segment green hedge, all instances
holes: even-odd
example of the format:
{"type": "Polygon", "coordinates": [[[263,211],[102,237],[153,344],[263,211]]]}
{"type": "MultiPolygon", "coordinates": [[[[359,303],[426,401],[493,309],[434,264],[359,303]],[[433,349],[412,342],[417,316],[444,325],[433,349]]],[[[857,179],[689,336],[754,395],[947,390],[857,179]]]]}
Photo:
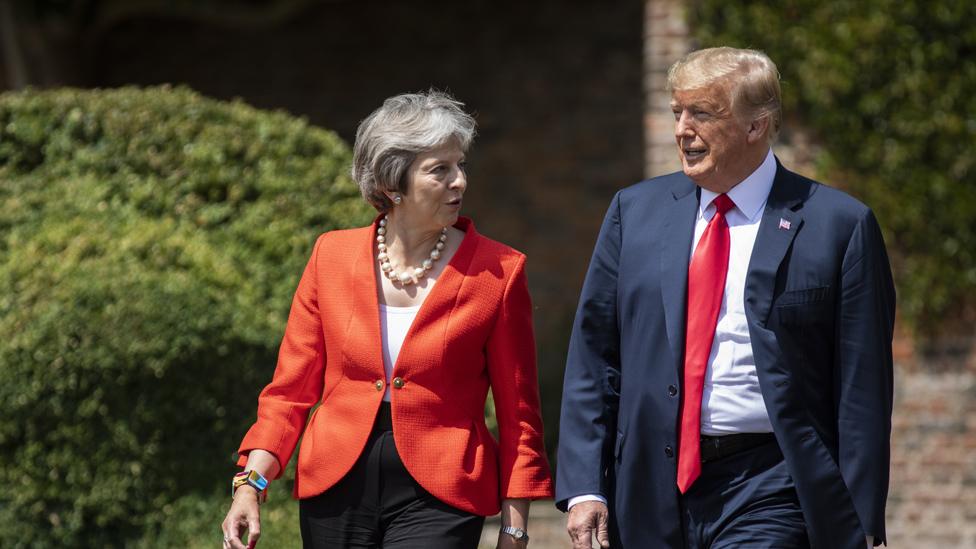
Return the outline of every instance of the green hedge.
{"type": "Polygon", "coordinates": [[[0,387],[0,547],[111,547],[129,544],[173,519],[175,510],[220,494],[224,506],[233,450],[254,415],[257,389],[270,378],[292,293],[316,236],[324,230],[368,222],[371,212],[346,174],[350,151],[335,135],[286,114],[262,112],[239,102],[224,103],[206,99],[186,89],[164,87],[147,89],[30,91],[0,95],[0,369],[4,382],[0,387]]]}
{"type": "Polygon", "coordinates": [[[827,176],[865,199],[876,211],[888,237],[900,293],[901,313],[925,336],[940,331],[971,331],[971,324],[957,324],[958,319],[976,319],[976,97],[976,3],[951,0],[914,1],[910,0],[788,0],[780,2],[756,2],[745,0],[692,0],[688,5],[690,25],[702,45],[730,45],[763,49],[776,61],[783,75],[786,113],[798,113],[827,149],[822,165],[827,176]]]}

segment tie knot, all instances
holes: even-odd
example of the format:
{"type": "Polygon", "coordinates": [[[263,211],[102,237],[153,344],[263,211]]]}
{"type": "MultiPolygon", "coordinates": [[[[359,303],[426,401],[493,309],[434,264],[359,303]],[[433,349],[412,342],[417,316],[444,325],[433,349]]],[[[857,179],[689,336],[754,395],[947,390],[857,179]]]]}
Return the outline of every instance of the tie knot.
{"type": "Polygon", "coordinates": [[[718,195],[713,201],[714,206],[715,204],[717,214],[721,214],[723,215],[729,211],[735,204],[725,193],[718,195]]]}

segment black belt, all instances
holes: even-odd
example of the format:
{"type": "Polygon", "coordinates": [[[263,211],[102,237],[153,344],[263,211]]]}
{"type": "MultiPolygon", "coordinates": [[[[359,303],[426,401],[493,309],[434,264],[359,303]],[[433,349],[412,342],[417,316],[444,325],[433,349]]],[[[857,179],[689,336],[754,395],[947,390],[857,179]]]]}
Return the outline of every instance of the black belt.
{"type": "Polygon", "coordinates": [[[702,463],[717,460],[733,454],[775,441],[774,433],[740,433],[721,436],[701,435],[700,440],[700,454],[702,463]]]}

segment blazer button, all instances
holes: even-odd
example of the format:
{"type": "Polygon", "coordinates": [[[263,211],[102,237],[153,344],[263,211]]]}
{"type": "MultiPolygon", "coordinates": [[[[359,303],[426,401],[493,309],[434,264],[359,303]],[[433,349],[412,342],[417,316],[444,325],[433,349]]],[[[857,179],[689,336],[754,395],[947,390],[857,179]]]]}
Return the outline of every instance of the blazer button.
{"type": "Polygon", "coordinates": [[[674,456],[674,452],[672,446],[668,445],[664,447],[664,452],[667,457],[670,458],[674,456]]]}
{"type": "Polygon", "coordinates": [[[405,383],[403,379],[399,377],[395,377],[392,381],[392,385],[397,389],[401,389],[404,385],[405,383]]]}
{"type": "Polygon", "coordinates": [[[382,391],[384,387],[384,381],[382,380],[376,380],[374,384],[376,390],[378,391],[382,391]]]}
{"type": "Polygon", "coordinates": [[[676,386],[674,385],[669,385],[668,390],[668,392],[669,396],[673,397],[677,395],[678,391],[676,386]]]}

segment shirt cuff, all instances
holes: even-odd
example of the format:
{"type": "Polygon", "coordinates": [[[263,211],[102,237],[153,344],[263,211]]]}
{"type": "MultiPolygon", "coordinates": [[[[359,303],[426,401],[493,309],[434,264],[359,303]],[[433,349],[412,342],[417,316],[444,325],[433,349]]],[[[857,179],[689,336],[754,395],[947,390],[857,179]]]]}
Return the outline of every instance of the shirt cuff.
{"type": "Polygon", "coordinates": [[[598,501],[607,504],[607,501],[605,497],[595,494],[583,494],[585,495],[576,496],[569,499],[567,505],[567,511],[577,504],[582,502],[589,501],[598,501]]]}

